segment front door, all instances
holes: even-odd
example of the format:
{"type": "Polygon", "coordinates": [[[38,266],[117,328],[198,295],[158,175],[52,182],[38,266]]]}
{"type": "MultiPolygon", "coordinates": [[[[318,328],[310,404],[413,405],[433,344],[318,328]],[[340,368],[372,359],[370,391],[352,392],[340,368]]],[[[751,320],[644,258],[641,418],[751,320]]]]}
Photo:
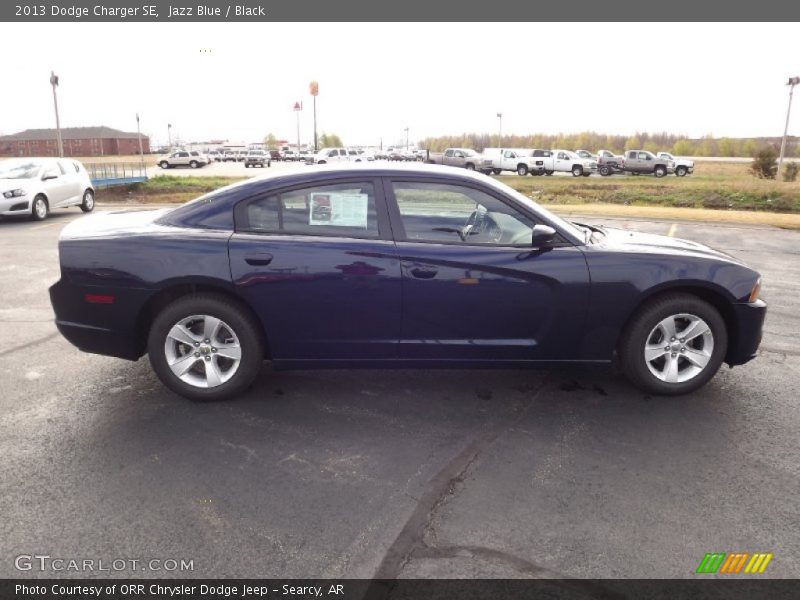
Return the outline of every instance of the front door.
{"type": "Polygon", "coordinates": [[[476,184],[449,184],[428,180],[394,179],[390,184],[390,206],[403,275],[403,319],[399,355],[405,359],[506,360],[576,359],[580,357],[581,340],[590,287],[588,269],[582,251],[567,242],[548,248],[533,248],[531,242],[535,217],[518,209],[509,198],[501,199],[497,192],[476,184]]]}
{"type": "Polygon", "coordinates": [[[236,230],[229,243],[231,273],[236,290],[257,312],[265,328],[270,354],[277,361],[297,361],[327,359],[396,359],[400,328],[401,274],[379,180],[364,179],[307,185],[244,200],[236,209],[236,230]]]}

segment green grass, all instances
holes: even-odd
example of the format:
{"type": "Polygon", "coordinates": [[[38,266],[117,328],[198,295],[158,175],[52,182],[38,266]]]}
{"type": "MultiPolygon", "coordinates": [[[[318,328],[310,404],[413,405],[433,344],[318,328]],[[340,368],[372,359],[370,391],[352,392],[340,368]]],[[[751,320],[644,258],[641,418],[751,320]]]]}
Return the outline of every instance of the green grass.
{"type": "Polygon", "coordinates": [[[800,183],[789,183],[758,179],[748,174],[748,164],[734,164],[699,162],[693,175],[679,178],[672,175],[659,179],[649,176],[614,175],[609,177],[593,176],[586,178],[501,176],[499,179],[529,197],[544,204],[568,205],[587,204],[611,204],[641,206],[658,206],[678,208],[700,208],[722,210],[760,211],[790,213],[800,213],[800,183]]]}

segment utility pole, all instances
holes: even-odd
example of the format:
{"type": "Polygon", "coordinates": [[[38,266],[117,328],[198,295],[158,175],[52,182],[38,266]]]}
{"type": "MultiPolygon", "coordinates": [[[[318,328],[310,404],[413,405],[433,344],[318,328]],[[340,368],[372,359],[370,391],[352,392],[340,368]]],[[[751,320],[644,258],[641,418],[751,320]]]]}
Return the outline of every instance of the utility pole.
{"type": "Polygon", "coordinates": [[[63,157],[63,145],[58,108],[56,88],[59,84],[59,77],[51,70],[50,82],[52,87],[56,122],[57,136],[57,140],[59,157],[63,157]]]}
{"type": "Polygon", "coordinates": [[[498,142],[498,146],[502,147],[502,118],[503,114],[499,112],[498,111],[497,116],[499,120],[499,127],[498,142]]]}
{"type": "Polygon", "coordinates": [[[138,112],[136,113],[137,131],[138,143],[139,149],[141,170],[144,171],[144,165],[143,150],[141,134],[140,129],[140,118],[138,112]]]}
{"type": "Polygon", "coordinates": [[[314,149],[315,155],[318,151],[317,136],[316,108],[316,98],[318,94],[319,89],[319,85],[317,81],[312,81],[309,86],[310,90],[313,100],[313,120],[314,142],[314,149]]]}
{"type": "Polygon", "coordinates": [[[776,178],[779,180],[781,176],[782,169],[782,165],[784,158],[787,137],[789,124],[791,107],[794,87],[800,82],[800,77],[793,77],[788,80],[787,84],[789,87],[789,100],[786,118],[785,128],[782,140],[776,178]]]}
{"type": "Polygon", "coordinates": [[[406,134],[406,150],[410,149],[409,148],[409,129],[407,126],[404,130],[404,131],[406,134]]]}
{"type": "Polygon", "coordinates": [[[299,155],[300,149],[300,113],[302,110],[302,102],[295,102],[294,107],[294,111],[296,112],[297,122],[296,124],[297,128],[297,152],[299,155]]]}
{"type": "Polygon", "coordinates": [[[168,152],[172,152],[171,132],[172,125],[168,123],[168,152]]]}

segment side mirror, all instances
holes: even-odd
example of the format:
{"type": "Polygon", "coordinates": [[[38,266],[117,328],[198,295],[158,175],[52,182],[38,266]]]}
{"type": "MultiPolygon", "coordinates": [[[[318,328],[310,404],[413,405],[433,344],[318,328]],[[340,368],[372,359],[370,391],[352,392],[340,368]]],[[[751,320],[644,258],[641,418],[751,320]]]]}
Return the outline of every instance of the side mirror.
{"type": "Polygon", "coordinates": [[[51,173],[46,173],[41,177],[42,181],[45,181],[55,179],[59,176],[56,175],[51,173]]]}
{"type": "Polygon", "coordinates": [[[537,247],[549,244],[553,240],[557,233],[555,229],[546,225],[535,225],[532,230],[532,247],[537,247]]]}

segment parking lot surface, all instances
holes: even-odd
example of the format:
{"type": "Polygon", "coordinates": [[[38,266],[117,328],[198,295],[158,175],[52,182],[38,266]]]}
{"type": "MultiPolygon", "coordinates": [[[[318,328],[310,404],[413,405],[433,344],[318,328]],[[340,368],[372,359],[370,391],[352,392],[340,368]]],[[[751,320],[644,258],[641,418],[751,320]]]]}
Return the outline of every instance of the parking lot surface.
{"type": "Polygon", "coordinates": [[[58,335],[46,290],[59,276],[56,241],[61,228],[81,213],[57,210],[45,223],[0,221],[0,329],[0,572],[0,577],[84,576],[88,573],[18,572],[13,557],[36,553],[75,559],[192,559],[192,572],[112,571],[103,576],[270,577],[691,577],[706,552],[771,552],[775,555],[763,577],[800,577],[800,437],[800,300],[800,234],[776,229],[682,223],[606,220],[609,225],[690,238],[740,256],[764,275],[764,295],[770,305],[761,355],[747,366],[723,370],[700,392],[680,398],[647,397],[608,370],[273,371],[266,364],[258,383],[239,400],[194,404],[163,389],[144,358],[136,363],[80,353],[58,335]]]}

